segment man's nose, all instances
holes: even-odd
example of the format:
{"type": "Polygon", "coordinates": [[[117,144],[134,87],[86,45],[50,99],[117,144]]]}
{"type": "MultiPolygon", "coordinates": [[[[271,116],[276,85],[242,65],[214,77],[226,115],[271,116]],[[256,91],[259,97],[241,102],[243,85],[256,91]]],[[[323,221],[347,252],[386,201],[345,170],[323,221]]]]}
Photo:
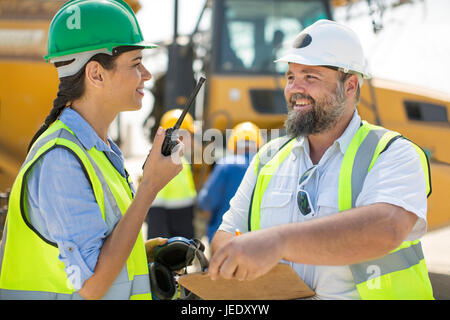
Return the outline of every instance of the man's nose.
{"type": "Polygon", "coordinates": [[[305,94],[306,92],[306,87],[304,82],[299,79],[297,79],[288,84],[287,82],[286,89],[286,93],[293,94],[298,93],[305,94]]]}

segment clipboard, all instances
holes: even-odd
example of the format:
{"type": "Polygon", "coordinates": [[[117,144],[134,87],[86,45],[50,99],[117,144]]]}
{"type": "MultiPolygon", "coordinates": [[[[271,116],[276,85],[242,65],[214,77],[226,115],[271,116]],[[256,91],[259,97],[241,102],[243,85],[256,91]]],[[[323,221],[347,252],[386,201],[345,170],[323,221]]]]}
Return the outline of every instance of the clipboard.
{"type": "Polygon", "coordinates": [[[315,292],[307,285],[304,282],[289,265],[280,263],[270,271],[264,275],[254,280],[248,281],[241,281],[234,279],[227,280],[221,277],[215,280],[211,280],[207,272],[189,274],[180,276],[178,283],[201,298],[207,300],[287,300],[303,298],[314,296],[315,292]]]}

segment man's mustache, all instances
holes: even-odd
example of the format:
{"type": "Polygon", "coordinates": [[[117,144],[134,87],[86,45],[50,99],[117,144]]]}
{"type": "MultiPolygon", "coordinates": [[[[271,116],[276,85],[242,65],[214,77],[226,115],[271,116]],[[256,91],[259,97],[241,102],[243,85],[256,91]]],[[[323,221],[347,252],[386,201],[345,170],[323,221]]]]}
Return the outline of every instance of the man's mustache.
{"type": "Polygon", "coordinates": [[[311,101],[313,105],[315,105],[315,101],[311,96],[304,94],[298,93],[296,93],[292,95],[289,101],[291,107],[292,106],[296,103],[296,100],[301,99],[307,99],[311,101]]]}

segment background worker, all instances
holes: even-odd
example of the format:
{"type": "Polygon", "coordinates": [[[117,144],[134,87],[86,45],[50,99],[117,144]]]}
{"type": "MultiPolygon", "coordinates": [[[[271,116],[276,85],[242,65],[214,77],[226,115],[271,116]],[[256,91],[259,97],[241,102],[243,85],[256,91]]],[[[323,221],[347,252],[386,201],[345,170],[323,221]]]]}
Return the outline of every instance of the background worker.
{"type": "MultiPolygon", "coordinates": [[[[52,20],[48,35],[48,53],[45,59],[56,65],[60,81],[58,92],[49,115],[30,143],[29,152],[12,188],[6,225],[1,249],[0,299],[151,299],[147,260],[152,260],[155,246],[165,243],[168,239],[153,239],[145,243],[140,231],[149,207],[159,190],[181,170],[181,165],[161,155],[161,146],[165,135],[163,127],[159,129],[144,168],[142,181],[136,192],[125,168],[121,151],[108,136],[109,126],[119,112],[141,109],[144,83],[152,77],[142,63],[142,49],[155,47],[144,41],[136,18],[130,7],[124,1],[102,0],[74,0],[63,5],[52,20]]],[[[183,145],[179,144],[178,148],[181,153],[183,145]]]]}
{"type": "Polygon", "coordinates": [[[391,131],[362,122],[356,109],[362,79],[369,77],[361,45],[355,33],[343,25],[327,20],[320,20],[301,32],[294,40],[291,50],[278,61],[287,63],[285,94],[289,112],[285,124],[287,137],[274,140],[264,145],[252,161],[221,225],[212,242],[213,255],[208,272],[213,280],[220,276],[228,279],[251,280],[263,275],[281,261],[290,264],[296,272],[315,292],[318,299],[434,299],[419,239],[426,231],[427,196],[431,190],[427,160],[423,151],[408,140],[391,131]],[[236,228],[247,232],[237,238],[233,233],[236,228]]]}
{"type": "Polygon", "coordinates": [[[227,143],[228,150],[234,154],[228,155],[218,161],[214,167],[207,181],[199,193],[197,200],[197,204],[200,209],[210,212],[210,217],[207,228],[207,236],[210,242],[222,221],[222,216],[229,208],[229,201],[234,195],[241,182],[244,175],[252,158],[262,144],[263,139],[260,133],[260,129],[253,122],[244,122],[236,125],[233,129],[227,143]]]}
{"type": "MultiPolygon", "coordinates": [[[[159,192],[153,202],[146,218],[148,238],[160,237],[169,238],[177,236],[181,236],[190,239],[194,237],[194,227],[193,223],[194,217],[194,205],[197,194],[191,168],[190,162],[186,159],[191,153],[190,151],[193,139],[194,129],[194,124],[192,116],[188,113],[182,123],[179,132],[184,145],[185,155],[181,158],[182,164],[182,171],[163,188],[159,192]]],[[[165,129],[173,127],[182,113],[183,109],[173,109],[165,113],[161,118],[160,125],[165,129]]]]}

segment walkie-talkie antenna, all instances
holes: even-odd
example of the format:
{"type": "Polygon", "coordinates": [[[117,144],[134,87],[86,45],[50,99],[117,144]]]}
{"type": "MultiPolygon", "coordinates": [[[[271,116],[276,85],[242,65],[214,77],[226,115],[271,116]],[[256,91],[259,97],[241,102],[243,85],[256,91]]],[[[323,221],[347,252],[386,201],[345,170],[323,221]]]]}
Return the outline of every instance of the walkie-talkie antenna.
{"type": "Polygon", "coordinates": [[[199,91],[202,85],[206,79],[205,78],[201,76],[196,86],[190,96],[184,108],[182,113],[179,118],[175,124],[173,128],[176,129],[174,130],[179,129],[186,115],[189,110],[199,91]]]}

